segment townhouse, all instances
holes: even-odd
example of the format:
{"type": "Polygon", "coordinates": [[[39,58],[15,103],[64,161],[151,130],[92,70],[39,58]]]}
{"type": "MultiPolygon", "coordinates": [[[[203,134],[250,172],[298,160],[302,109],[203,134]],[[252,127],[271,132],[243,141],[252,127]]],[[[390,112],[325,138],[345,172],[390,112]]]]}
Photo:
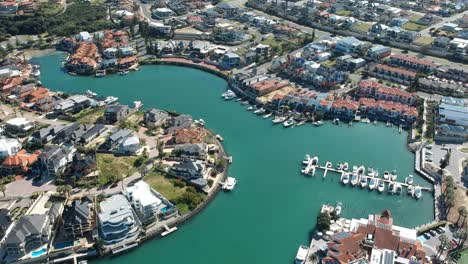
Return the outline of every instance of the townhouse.
{"type": "Polygon", "coordinates": [[[382,64],[375,64],[370,67],[370,75],[386,80],[397,83],[406,85],[410,85],[416,78],[416,72],[411,71],[395,67],[382,64]]]}
{"type": "Polygon", "coordinates": [[[410,105],[414,105],[417,98],[416,94],[412,93],[396,88],[391,88],[372,80],[363,80],[358,84],[357,91],[357,95],[365,97],[371,97],[377,100],[381,100],[399,102],[403,104],[410,105]]]}
{"type": "Polygon", "coordinates": [[[400,66],[409,69],[420,72],[419,71],[427,73],[432,72],[436,69],[436,65],[432,62],[428,60],[406,55],[394,53],[390,55],[389,60],[392,65],[400,66]]]}
{"type": "Polygon", "coordinates": [[[355,101],[349,100],[339,99],[335,99],[337,100],[334,100],[331,106],[329,113],[331,116],[346,120],[353,120],[356,114],[359,109],[359,103],[355,101]]]}

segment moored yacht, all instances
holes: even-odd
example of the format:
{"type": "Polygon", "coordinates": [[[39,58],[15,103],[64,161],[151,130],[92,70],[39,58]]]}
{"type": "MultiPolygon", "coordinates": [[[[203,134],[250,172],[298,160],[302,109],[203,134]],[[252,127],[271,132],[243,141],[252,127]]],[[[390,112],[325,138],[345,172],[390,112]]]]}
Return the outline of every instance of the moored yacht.
{"type": "Polygon", "coordinates": [[[284,116],[276,116],[272,121],[273,124],[277,124],[282,123],[285,121],[286,121],[287,118],[284,116]]]}
{"type": "Polygon", "coordinates": [[[88,90],[85,92],[86,96],[87,96],[91,98],[95,97],[98,95],[90,90],[88,90]]]}
{"type": "Polygon", "coordinates": [[[302,163],[305,165],[308,165],[311,158],[309,154],[306,154],[302,163]]]}
{"type": "Polygon", "coordinates": [[[312,123],[314,126],[320,126],[324,124],[324,122],[320,120],[312,123]]]}
{"type": "Polygon", "coordinates": [[[400,195],[402,191],[402,187],[401,183],[397,183],[399,182],[395,183],[395,188],[394,192],[399,195],[399,193],[400,195]]]}
{"type": "Polygon", "coordinates": [[[299,124],[298,122],[296,126],[301,126],[305,124],[306,123],[303,119],[303,121],[300,121],[299,124]]]}
{"type": "Polygon", "coordinates": [[[134,101],[134,108],[137,109],[141,108],[143,105],[141,101],[134,101]]]}
{"type": "Polygon", "coordinates": [[[395,190],[395,184],[394,182],[390,182],[388,188],[388,193],[393,194],[395,190]]]}
{"type": "Polygon", "coordinates": [[[340,125],[340,119],[339,118],[335,118],[333,121],[333,124],[338,125],[340,125]]]}
{"type": "Polygon", "coordinates": [[[349,182],[350,178],[349,173],[343,173],[340,180],[341,180],[341,182],[345,185],[347,185],[349,182]]]}
{"type": "Polygon", "coordinates": [[[409,185],[407,189],[407,194],[410,196],[414,196],[415,187],[413,185],[409,185]]]}
{"type": "Polygon", "coordinates": [[[382,193],[385,189],[385,182],[383,180],[379,179],[378,180],[378,186],[377,188],[380,193],[382,193]]]}
{"type": "Polygon", "coordinates": [[[358,166],[357,173],[360,175],[365,175],[365,167],[364,166],[360,166],[359,168],[358,166]]]}
{"type": "Polygon", "coordinates": [[[227,190],[225,191],[229,191],[233,190],[236,184],[237,183],[235,178],[231,177],[228,177],[224,184],[223,185],[222,189],[227,190]]]}
{"type": "Polygon", "coordinates": [[[412,185],[414,181],[413,179],[413,175],[408,175],[405,180],[405,183],[409,185],[412,185]]]}
{"type": "Polygon", "coordinates": [[[390,180],[395,181],[397,180],[397,176],[396,171],[393,171],[390,175],[390,180]]]}
{"type": "Polygon", "coordinates": [[[414,196],[416,199],[420,199],[422,196],[422,191],[421,187],[417,186],[416,188],[415,186],[414,192],[414,196]]]}
{"type": "Polygon", "coordinates": [[[95,77],[102,77],[106,75],[106,70],[97,70],[95,74],[95,77]]]}
{"type": "Polygon", "coordinates": [[[318,164],[318,157],[316,156],[315,155],[312,159],[312,160],[311,164],[315,166],[319,165],[318,164]]]}
{"type": "Polygon", "coordinates": [[[385,171],[383,176],[385,180],[389,180],[390,176],[390,173],[387,171],[385,171]]]}
{"type": "Polygon", "coordinates": [[[260,115],[264,114],[266,111],[265,109],[261,108],[254,111],[255,114],[260,115]]]}
{"type": "Polygon", "coordinates": [[[378,179],[372,177],[369,182],[369,188],[370,190],[374,190],[377,186],[377,183],[378,179]]]}
{"type": "Polygon", "coordinates": [[[349,165],[346,161],[344,164],[343,162],[342,170],[344,171],[348,171],[349,167],[349,165]]]}
{"type": "Polygon", "coordinates": [[[252,111],[256,108],[254,106],[250,106],[248,107],[247,108],[248,111],[252,111]]]}
{"type": "Polygon", "coordinates": [[[217,134],[214,136],[220,141],[224,141],[224,139],[221,135],[217,134]]]}
{"type": "Polygon", "coordinates": [[[301,245],[298,250],[296,256],[294,263],[297,264],[304,264],[306,259],[309,248],[306,246],[301,245]]]}
{"type": "Polygon", "coordinates": [[[362,175],[361,178],[360,184],[361,188],[365,188],[367,186],[368,182],[368,180],[366,176],[362,175]]]}
{"type": "Polygon", "coordinates": [[[272,116],[272,113],[267,113],[269,114],[266,114],[262,116],[264,119],[268,118],[272,116]]]}
{"type": "Polygon", "coordinates": [[[341,213],[342,211],[342,203],[340,202],[339,201],[335,207],[335,213],[338,217],[341,213]]]}
{"type": "Polygon", "coordinates": [[[358,174],[354,173],[351,178],[351,184],[352,186],[356,186],[359,181],[359,177],[360,178],[358,174]]]}
{"type": "Polygon", "coordinates": [[[292,118],[288,120],[283,124],[285,128],[287,128],[292,126],[296,123],[295,122],[292,118]]]}
{"type": "Polygon", "coordinates": [[[226,100],[230,100],[236,97],[235,93],[231,90],[227,90],[226,92],[222,94],[222,97],[226,100]]]}

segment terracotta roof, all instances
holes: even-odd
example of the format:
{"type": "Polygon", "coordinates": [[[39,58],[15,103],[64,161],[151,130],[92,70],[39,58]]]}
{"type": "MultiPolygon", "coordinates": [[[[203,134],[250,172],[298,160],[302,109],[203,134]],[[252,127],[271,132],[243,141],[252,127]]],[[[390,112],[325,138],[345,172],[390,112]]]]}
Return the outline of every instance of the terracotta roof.
{"type": "Polygon", "coordinates": [[[203,131],[205,130],[198,128],[194,128],[196,129],[180,129],[176,131],[175,136],[175,140],[177,144],[194,143],[201,143],[206,135],[206,131],[203,131]]]}
{"type": "Polygon", "coordinates": [[[387,71],[393,72],[408,76],[414,78],[416,77],[416,73],[412,71],[402,69],[386,65],[381,64],[377,64],[375,67],[375,68],[380,69],[387,71]]]}
{"type": "Polygon", "coordinates": [[[359,103],[356,101],[349,100],[337,99],[336,101],[335,99],[332,105],[333,108],[345,108],[349,110],[358,110],[359,106],[359,103]]]}
{"type": "Polygon", "coordinates": [[[288,82],[284,81],[274,80],[275,79],[271,79],[267,80],[264,80],[260,82],[255,83],[251,85],[251,88],[259,92],[260,93],[268,91],[273,91],[279,89],[288,85],[288,82]]]}
{"type": "Polygon", "coordinates": [[[418,58],[417,57],[400,54],[393,53],[390,55],[390,59],[396,59],[409,62],[423,65],[431,67],[435,66],[434,65],[434,63],[430,61],[418,58]]]}
{"type": "Polygon", "coordinates": [[[136,62],[137,58],[134,56],[129,57],[121,58],[118,62],[118,64],[123,64],[132,63],[136,62]]]}
{"type": "Polygon", "coordinates": [[[40,152],[36,152],[31,154],[26,152],[26,150],[22,149],[14,155],[6,158],[2,164],[2,166],[19,166],[26,167],[33,164],[37,161],[40,152]]]}
{"type": "Polygon", "coordinates": [[[391,95],[407,98],[412,98],[416,96],[414,93],[412,93],[396,88],[391,88],[377,82],[369,80],[364,80],[359,83],[359,87],[362,88],[371,89],[375,91],[377,93],[391,95]]]}

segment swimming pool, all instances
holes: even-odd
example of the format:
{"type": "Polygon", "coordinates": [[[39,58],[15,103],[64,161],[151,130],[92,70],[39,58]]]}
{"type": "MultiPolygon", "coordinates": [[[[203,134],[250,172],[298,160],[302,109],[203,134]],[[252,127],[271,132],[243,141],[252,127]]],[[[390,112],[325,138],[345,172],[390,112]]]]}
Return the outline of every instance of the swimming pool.
{"type": "Polygon", "coordinates": [[[54,245],[54,248],[57,249],[61,249],[73,246],[73,241],[68,241],[64,242],[61,242],[54,245]]]}
{"type": "Polygon", "coordinates": [[[161,213],[164,213],[168,211],[168,206],[165,207],[160,210],[161,213]]]}
{"type": "Polygon", "coordinates": [[[41,250],[35,251],[31,253],[31,256],[34,257],[38,257],[46,253],[47,252],[46,248],[42,248],[41,250]]]}

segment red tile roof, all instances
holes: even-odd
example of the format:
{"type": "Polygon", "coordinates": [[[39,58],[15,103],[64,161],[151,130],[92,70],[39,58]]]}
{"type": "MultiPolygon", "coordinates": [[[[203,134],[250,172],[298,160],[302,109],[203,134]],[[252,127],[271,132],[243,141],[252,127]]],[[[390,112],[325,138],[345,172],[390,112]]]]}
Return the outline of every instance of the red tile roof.
{"type": "Polygon", "coordinates": [[[350,110],[354,110],[354,111],[358,110],[359,106],[359,103],[356,101],[349,100],[337,99],[336,101],[335,99],[332,105],[333,108],[344,108],[350,110]]]}
{"type": "Polygon", "coordinates": [[[414,78],[416,77],[416,73],[412,71],[402,69],[386,65],[381,64],[377,64],[375,67],[375,68],[400,74],[408,76],[414,78]]]}
{"type": "Polygon", "coordinates": [[[390,59],[396,59],[406,61],[413,63],[419,64],[431,67],[435,66],[434,65],[434,63],[430,61],[423,59],[417,58],[417,57],[400,54],[393,53],[390,55],[390,59]]]}
{"type": "Polygon", "coordinates": [[[24,169],[33,164],[37,161],[40,152],[36,152],[31,154],[26,152],[26,150],[23,149],[19,151],[19,152],[12,156],[8,157],[3,161],[2,166],[11,167],[15,167],[20,166],[24,169]]]}

